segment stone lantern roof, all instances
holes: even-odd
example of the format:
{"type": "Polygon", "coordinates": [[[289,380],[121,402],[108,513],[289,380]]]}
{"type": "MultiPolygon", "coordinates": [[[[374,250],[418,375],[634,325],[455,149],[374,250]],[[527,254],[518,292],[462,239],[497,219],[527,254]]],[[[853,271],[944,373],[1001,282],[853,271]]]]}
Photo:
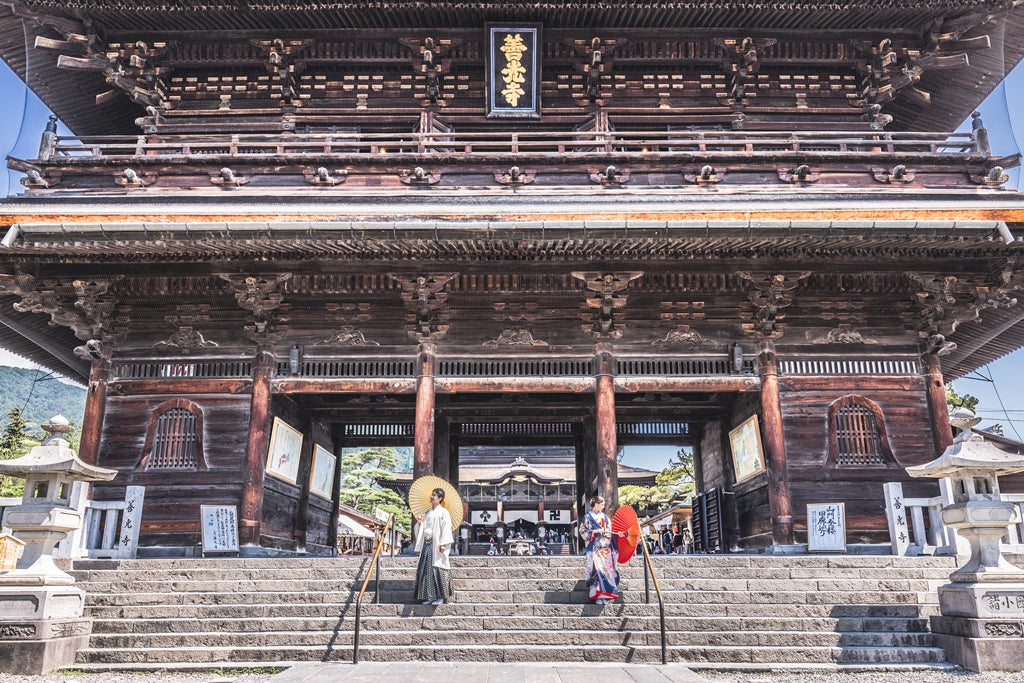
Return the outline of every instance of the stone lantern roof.
{"type": "Polygon", "coordinates": [[[60,436],[73,430],[66,418],[58,415],[42,425],[43,429],[51,434],[40,446],[36,446],[27,454],[18,458],[0,462],[0,474],[23,478],[45,474],[73,474],[75,479],[86,481],[110,481],[117,475],[116,470],[97,467],[80,460],[68,442],[60,436]]]}
{"type": "Polygon", "coordinates": [[[905,468],[912,477],[940,478],[953,476],[957,471],[962,473],[964,468],[986,471],[998,476],[1024,472],[1024,444],[980,430],[971,429],[961,432],[939,458],[923,465],[905,468]]]}

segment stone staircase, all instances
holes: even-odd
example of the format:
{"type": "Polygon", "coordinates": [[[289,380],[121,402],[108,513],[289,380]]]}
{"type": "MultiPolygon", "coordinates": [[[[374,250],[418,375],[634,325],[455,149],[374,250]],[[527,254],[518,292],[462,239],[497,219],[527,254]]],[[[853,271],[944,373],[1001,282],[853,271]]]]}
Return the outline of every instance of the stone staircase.
{"type": "MultiPolygon", "coordinates": [[[[840,669],[948,668],[942,651],[934,646],[927,618],[937,612],[936,586],[946,582],[953,559],[879,556],[742,556],[655,556],[654,561],[664,595],[669,662],[686,662],[694,669],[840,669]]],[[[267,667],[295,661],[351,661],[356,585],[368,561],[362,558],[278,559],[134,560],[79,560],[72,571],[88,594],[86,614],[95,620],[89,648],[79,652],[77,667],[87,671],[168,668],[267,667]]],[[[582,556],[520,557],[454,557],[455,601],[437,607],[412,604],[415,557],[383,558],[379,605],[370,592],[363,598],[360,661],[595,661],[660,663],[659,614],[652,583],[650,604],[644,604],[644,575],[638,559],[622,568],[622,600],[610,606],[587,605],[582,556]]]]}

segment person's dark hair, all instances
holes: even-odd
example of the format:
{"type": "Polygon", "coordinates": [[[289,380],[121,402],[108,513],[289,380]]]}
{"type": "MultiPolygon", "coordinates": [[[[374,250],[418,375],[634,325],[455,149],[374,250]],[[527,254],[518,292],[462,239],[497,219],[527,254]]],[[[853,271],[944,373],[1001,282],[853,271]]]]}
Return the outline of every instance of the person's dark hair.
{"type": "Polygon", "coordinates": [[[439,488],[435,488],[432,493],[437,496],[440,501],[444,501],[445,497],[445,493],[443,489],[439,488]]]}
{"type": "Polygon", "coordinates": [[[605,500],[602,496],[598,494],[594,494],[589,500],[589,504],[592,508],[597,502],[605,500]]]}

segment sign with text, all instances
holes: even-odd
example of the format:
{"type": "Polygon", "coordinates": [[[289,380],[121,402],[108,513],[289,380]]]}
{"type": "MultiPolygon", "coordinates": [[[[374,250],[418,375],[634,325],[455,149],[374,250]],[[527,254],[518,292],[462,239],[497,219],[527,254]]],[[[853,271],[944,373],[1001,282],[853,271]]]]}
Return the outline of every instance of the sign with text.
{"type": "Polygon", "coordinates": [[[492,118],[536,118],[540,117],[541,52],[543,45],[541,38],[541,24],[488,24],[489,48],[487,55],[487,117],[492,118]]]}
{"type": "Polygon", "coordinates": [[[830,503],[826,504],[807,504],[808,552],[833,552],[846,550],[845,511],[844,503],[830,503]]]}
{"type": "Polygon", "coordinates": [[[227,505],[201,505],[202,547],[203,553],[214,552],[239,552],[239,546],[237,516],[237,506],[227,505]]]}

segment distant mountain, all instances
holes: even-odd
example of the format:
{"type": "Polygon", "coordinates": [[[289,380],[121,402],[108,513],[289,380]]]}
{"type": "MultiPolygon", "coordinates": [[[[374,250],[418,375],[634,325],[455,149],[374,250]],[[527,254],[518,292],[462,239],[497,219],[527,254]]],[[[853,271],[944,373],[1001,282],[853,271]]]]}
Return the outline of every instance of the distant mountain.
{"type": "Polygon", "coordinates": [[[87,393],[84,387],[72,385],[57,379],[45,371],[40,370],[0,366],[0,430],[6,425],[8,413],[14,407],[22,408],[22,417],[29,423],[31,432],[35,433],[39,432],[38,426],[57,415],[62,415],[79,428],[82,423],[87,393]]]}

